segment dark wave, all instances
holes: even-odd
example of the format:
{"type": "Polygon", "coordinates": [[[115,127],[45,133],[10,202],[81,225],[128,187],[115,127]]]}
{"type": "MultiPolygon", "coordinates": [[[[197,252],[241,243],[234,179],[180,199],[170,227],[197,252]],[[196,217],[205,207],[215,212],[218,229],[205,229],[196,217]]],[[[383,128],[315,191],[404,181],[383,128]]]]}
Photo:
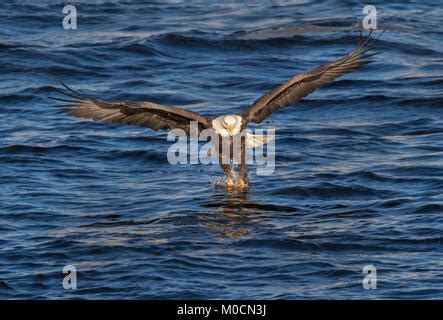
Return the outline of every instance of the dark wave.
{"type": "Polygon", "coordinates": [[[321,186],[317,187],[288,187],[277,189],[270,194],[279,195],[305,197],[333,198],[341,199],[348,198],[379,198],[386,197],[394,193],[390,191],[386,190],[379,190],[362,186],[353,186],[351,187],[336,185],[329,183],[325,183],[321,186]]]}
{"type": "Polygon", "coordinates": [[[422,213],[439,213],[443,212],[443,206],[442,204],[432,203],[431,204],[427,204],[420,207],[415,210],[414,211],[414,212],[419,214],[422,213]]]}
{"type": "Polygon", "coordinates": [[[39,153],[65,152],[73,153],[74,152],[81,152],[85,153],[93,151],[92,149],[84,147],[79,147],[63,145],[47,147],[40,146],[24,145],[12,145],[10,146],[0,147],[0,153],[9,154],[16,154],[39,153]]]}
{"type": "Polygon", "coordinates": [[[382,246],[364,245],[357,243],[331,243],[327,242],[319,243],[312,243],[304,241],[292,240],[276,240],[271,239],[267,240],[246,240],[240,241],[235,244],[237,246],[256,247],[260,248],[265,247],[273,248],[283,250],[310,250],[317,251],[315,250],[324,251],[341,251],[361,249],[378,251],[387,250],[382,246]]]}

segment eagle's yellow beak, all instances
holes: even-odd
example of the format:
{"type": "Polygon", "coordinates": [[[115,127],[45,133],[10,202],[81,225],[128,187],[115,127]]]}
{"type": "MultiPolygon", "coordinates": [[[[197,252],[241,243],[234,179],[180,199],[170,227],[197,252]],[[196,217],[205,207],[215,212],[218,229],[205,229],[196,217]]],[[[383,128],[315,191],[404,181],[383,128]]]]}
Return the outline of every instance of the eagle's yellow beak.
{"type": "Polygon", "coordinates": [[[231,135],[232,135],[235,129],[235,125],[228,125],[228,129],[231,135]]]}

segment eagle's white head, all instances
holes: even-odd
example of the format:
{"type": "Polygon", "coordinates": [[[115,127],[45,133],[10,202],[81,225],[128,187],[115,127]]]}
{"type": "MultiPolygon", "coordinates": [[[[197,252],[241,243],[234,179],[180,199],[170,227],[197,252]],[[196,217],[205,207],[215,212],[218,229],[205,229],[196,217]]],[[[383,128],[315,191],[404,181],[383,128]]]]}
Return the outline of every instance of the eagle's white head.
{"type": "Polygon", "coordinates": [[[218,134],[224,137],[237,135],[241,131],[242,119],[240,116],[236,115],[224,115],[226,116],[222,116],[215,118],[212,122],[212,126],[216,131],[218,134]]]}

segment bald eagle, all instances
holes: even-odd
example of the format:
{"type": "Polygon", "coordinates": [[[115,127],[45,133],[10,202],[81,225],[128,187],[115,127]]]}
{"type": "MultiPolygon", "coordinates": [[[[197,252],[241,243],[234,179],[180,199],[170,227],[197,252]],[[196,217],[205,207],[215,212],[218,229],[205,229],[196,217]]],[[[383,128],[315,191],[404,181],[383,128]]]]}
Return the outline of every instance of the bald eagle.
{"type": "MultiPolygon", "coordinates": [[[[217,136],[224,138],[229,137],[232,144],[232,138],[237,136],[244,131],[249,122],[259,124],[273,112],[295,104],[321,86],[326,84],[343,75],[354,71],[364,65],[374,61],[369,58],[377,53],[369,52],[373,42],[370,35],[347,55],[328,63],[316,67],[306,72],[300,73],[272,90],[258,99],[245,110],[237,115],[225,115],[217,117],[205,117],[195,112],[181,108],[161,105],[153,102],[124,102],[106,101],[87,96],[70,88],[61,81],[63,88],[53,88],[64,97],[49,97],[53,99],[64,102],[63,107],[67,107],[72,115],[105,122],[126,124],[145,127],[155,130],[164,130],[181,129],[189,134],[191,122],[197,123],[199,131],[206,129],[212,129],[217,136]]],[[[245,150],[249,147],[264,144],[268,140],[247,133],[241,141],[241,155],[238,170],[234,173],[232,162],[223,161],[223,155],[221,143],[215,149],[218,154],[219,162],[226,176],[226,186],[243,188],[249,185],[248,173],[245,150]]]]}

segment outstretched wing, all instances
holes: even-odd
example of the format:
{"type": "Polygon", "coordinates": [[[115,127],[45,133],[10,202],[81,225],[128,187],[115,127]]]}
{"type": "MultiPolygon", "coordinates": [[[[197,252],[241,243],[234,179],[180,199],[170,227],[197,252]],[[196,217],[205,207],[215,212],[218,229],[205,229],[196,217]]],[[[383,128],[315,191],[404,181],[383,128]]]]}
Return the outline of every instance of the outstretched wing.
{"type": "Polygon", "coordinates": [[[346,56],[329,63],[321,65],[309,71],[302,73],[296,75],[292,78],[274,89],[254,102],[242,115],[245,123],[250,122],[260,123],[273,112],[297,103],[304,97],[311,93],[319,87],[330,82],[339,77],[345,74],[353,71],[368,63],[372,62],[372,60],[367,59],[377,53],[368,53],[371,36],[371,32],[368,37],[358,46],[346,56]]]}
{"type": "Polygon", "coordinates": [[[190,121],[197,121],[199,130],[210,127],[208,119],[192,111],[180,108],[165,106],[151,102],[117,102],[105,101],[90,97],[84,96],[82,93],[75,91],[61,82],[65,89],[54,88],[57,92],[62,94],[64,98],[54,97],[50,97],[51,99],[64,102],[63,107],[67,107],[72,115],[110,123],[118,123],[146,127],[155,130],[169,130],[178,128],[183,130],[189,134],[190,125],[190,121]]]}

